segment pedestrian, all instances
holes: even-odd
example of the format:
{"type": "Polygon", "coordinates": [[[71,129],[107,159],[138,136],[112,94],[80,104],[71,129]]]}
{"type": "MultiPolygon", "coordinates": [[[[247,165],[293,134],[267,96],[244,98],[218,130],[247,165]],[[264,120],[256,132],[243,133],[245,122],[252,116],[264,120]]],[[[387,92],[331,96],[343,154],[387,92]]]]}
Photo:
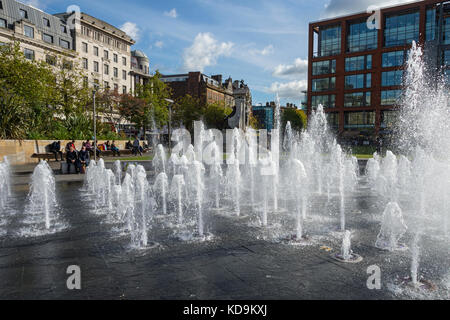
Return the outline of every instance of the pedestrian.
{"type": "Polygon", "coordinates": [[[69,174],[71,165],[73,165],[75,168],[75,172],[78,173],[79,173],[79,164],[78,155],[73,146],[70,146],[69,152],[67,152],[66,157],[68,168],[69,174]]]}
{"type": "Polygon", "coordinates": [[[55,159],[58,163],[59,162],[58,157],[58,153],[60,156],[61,161],[63,161],[63,153],[61,150],[61,142],[59,141],[54,141],[50,146],[50,152],[51,152],[55,155],[55,159]]]}
{"type": "Polygon", "coordinates": [[[142,156],[141,148],[140,145],[140,141],[136,135],[134,142],[133,143],[133,155],[137,156],[138,151],[141,156],[142,156]]]}

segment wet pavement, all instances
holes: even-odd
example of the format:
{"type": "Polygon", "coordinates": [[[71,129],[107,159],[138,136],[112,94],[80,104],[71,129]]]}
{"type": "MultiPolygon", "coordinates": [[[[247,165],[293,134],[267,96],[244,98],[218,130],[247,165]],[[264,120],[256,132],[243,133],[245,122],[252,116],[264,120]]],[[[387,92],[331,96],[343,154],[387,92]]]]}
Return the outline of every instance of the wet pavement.
{"type": "MultiPolygon", "coordinates": [[[[326,199],[316,197],[311,205],[311,215],[306,222],[305,229],[311,237],[305,246],[280,241],[252,223],[252,216],[241,218],[227,216],[227,209],[222,212],[209,211],[205,213],[208,229],[214,236],[210,242],[185,242],[173,237],[173,230],[159,224],[149,231],[149,240],[159,245],[151,249],[137,250],[131,248],[129,236],[114,231],[114,226],[108,222],[107,213],[97,214],[88,198],[81,190],[82,182],[61,182],[57,184],[60,217],[67,229],[55,234],[24,238],[17,233],[24,215],[23,209],[28,189],[28,185],[15,185],[8,212],[1,214],[0,235],[0,299],[228,299],[374,299],[449,298],[446,277],[450,268],[450,256],[447,240],[438,245],[436,239],[424,237],[421,271],[424,275],[438,285],[438,292],[428,295],[407,294],[394,285],[402,277],[409,276],[410,252],[388,253],[374,247],[383,208],[367,189],[356,193],[348,202],[346,209],[348,213],[348,228],[353,231],[352,249],[365,259],[359,264],[342,264],[332,259],[331,254],[340,251],[339,216],[334,214],[337,203],[326,204],[326,199]],[[377,264],[381,269],[382,290],[368,290],[367,285],[367,267],[377,264]],[[81,267],[81,290],[68,290],[66,269],[70,264],[81,267]],[[326,212],[320,216],[314,212],[326,212]]],[[[270,214],[269,223],[276,221],[278,215],[270,214]]]]}

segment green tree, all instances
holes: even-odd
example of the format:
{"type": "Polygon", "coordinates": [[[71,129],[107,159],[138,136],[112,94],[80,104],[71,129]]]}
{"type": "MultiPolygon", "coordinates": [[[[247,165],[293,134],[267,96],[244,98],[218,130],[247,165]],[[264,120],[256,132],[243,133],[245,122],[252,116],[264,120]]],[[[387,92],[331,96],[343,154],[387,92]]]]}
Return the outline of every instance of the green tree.
{"type": "Polygon", "coordinates": [[[205,113],[205,106],[200,103],[199,99],[194,98],[190,95],[186,95],[179,98],[174,105],[173,110],[173,114],[172,119],[173,123],[180,126],[182,125],[189,131],[193,134],[194,128],[194,121],[198,121],[202,120],[205,113]]]}
{"type": "Polygon", "coordinates": [[[290,108],[284,111],[281,119],[283,132],[285,128],[288,121],[292,124],[291,125],[292,129],[299,132],[304,129],[306,129],[307,123],[307,117],[304,111],[298,109],[290,108]]]}
{"type": "Polygon", "coordinates": [[[204,109],[204,114],[203,118],[205,123],[207,127],[222,130],[225,128],[225,123],[226,117],[230,115],[234,111],[230,108],[225,106],[225,103],[222,101],[207,105],[204,109]]]}

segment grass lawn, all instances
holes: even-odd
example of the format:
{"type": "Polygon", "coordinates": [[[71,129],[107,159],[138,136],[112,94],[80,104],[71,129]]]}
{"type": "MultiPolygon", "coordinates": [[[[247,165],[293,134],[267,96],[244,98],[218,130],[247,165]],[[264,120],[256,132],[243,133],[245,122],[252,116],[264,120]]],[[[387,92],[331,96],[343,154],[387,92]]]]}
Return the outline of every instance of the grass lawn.
{"type": "Polygon", "coordinates": [[[369,159],[373,158],[373,155],[365,154],[354,154],[355,157],[359,159],[369,159]]]}

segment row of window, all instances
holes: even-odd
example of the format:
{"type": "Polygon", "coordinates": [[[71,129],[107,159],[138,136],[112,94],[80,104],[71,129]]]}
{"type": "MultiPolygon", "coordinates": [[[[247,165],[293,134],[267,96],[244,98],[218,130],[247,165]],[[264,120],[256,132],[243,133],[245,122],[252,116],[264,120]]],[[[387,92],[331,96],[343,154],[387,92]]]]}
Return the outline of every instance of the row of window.
{"type": "MultiPolygon", "coordinates": [[[[99,62],[95,61],[93,63],[93,71],[99,73],[100,71],[100,66],[99,62]]],[[[83,58],[82,61],[83,67],[85,70],[89,70],[89,62],[87,58],[83,58]]],[[[103,73],[108,76],[110,72],[110,68],[108,64],[104,64],[103,67],[103,73]]],[[[116,78],[120,77],[119,76],[119,69],[115,67],[113,69],[113,76],[116,78]]],[[[122,78],[123,80],[127,80],[127,71],[123,70],[122,71],[122,78]]]]}
{"type": "MultiPolygon", "coordinates": [[[[89,47],[88,43],[83,42],[82,45],[82,52],[85,53],[89,53],[89,47]]],[[[109,52],[108,50],[104,50],[103,55],[104,59],[109,60],[110,57],[109,52]]],[[[95,46],[93,46],[93,52],[95,56],[99,56],[99,48],[95,46]]],[[[115,52],[113,55],[113,61],[114,63],[118,63],[118,56],[115,52]]],[[[126,57],[122,57],[122,64],[123,66],[127,66],[127,59],[126,57]]]]}
{"type": "MultiPolygon", "coordinates": [[[[27,25],[24,25],[24,34],[26,37],[34,39],[35,37],[35,33],[34,28],[27,25]]],[[[55,44],[53,36],[45,33],[43,33],[42,36],[42,40],[46,42],[51,44],[55,44]]],[[[59,39],[59,46],[60,46],[65,49],[70,49],[70,42],[63,39],[59,39]]]]}
{"type": "MultiPolygon", "coordinates": [[[[371,106],[371,92],[355,92],[353,93],[349,93],[344,95],[344,107],[364,107],[371,106]]],[[[316,96],[312,96],[312,108],[315,109],[321,104],[324,108],[336,108],[336,95],[318,95],[316,96]]],[[[402,90],[385,90],[381,92],[381,105],[386,106],[392,105],[396,105],[401,97],[402,93],[402,90]]]]}
{"type": "MultiPolygon", "coordinates": [[[[103,88],[108,90],[111,89],[110,85],[108,81],[104,81],[103,86],[103,88]]],[[[119,85],[116,83],[114,83],[113,86],[113,90],[116,92],[120,91],[119,90],[119,85]]],[[[122,88],[122,92],[123,94],[127,94],[128,93],[127,88],[127,86],[123,85],[122,88]]],[[[86,88],[89,84],[88,76],[84,78],[84,84],[86,88]]],[[[98,79],[94,79],[93,82],[100,86],[100,82],[98,79]]]]}
{"type": "Polygon", "coordinates": [[[128,47],[126,43],[111,37],[105,33],[100,32],[89,28],[90,27],[82,26],[81,29],[81,33],[87,37],[91,38],[99,42],[102,42],[110,46],[114,46],[114,47],[124,51],[128,51],[127,50],[128,47]]]}
{"type": "MultiPolygon", "coordinates": [[[[365,111],[361,112],[344,112],[344,127],[349,129],[354,128],[373,128],[375,125],[375,112],[368,112],[365,111]]],[[[398,111],[381,111],[381,127],[385,128],[393,125],[398,115],[398,111]]],[[[335,112],[326,114],[328,122],[331,127],[339,127],[339,114],[335,112]]]]}
{"type": "MultiPolygon", "coordinates": [[[[19,9],[19,13],[22,19],[28,19],[28,12],[24,9],[19,9]]],[[[49,28],[51,27],[50,19],[43,17],[43,26],[49,28]]],[[[7,26],[7,21],[4,19],[0,19],[0,27],[6,28],[7,26]]],[[[67,26],[62,24],[61,23],[60,28],[61,32],[65,34],[67,34],[67,26]]],[[[0,9],[4,9],[2,7],[2,3],[0,0],[0,9]]]]}
{"type": "MultiPolygon", "coordinates": [[[[386,16],[384,30],[384,47],[400,46],[409,44],[413,41],[419,41],[420,12],[416,11],[390,15],[386,16]]],[[[346,38],[347,52],[359,52],[363,51],[374,50],[378,48],[378,31],[376,28],[370,29],[367,26],[367,20],[348,23],[347,40],[346,38]]],[[[332,25],[320,29],[318,43],[320,56],[329,56],[336,55],[341,53],[341,25],[332,25]]],[[[450,18],[444,19],[444,30],[445,38],[450,44],[450,18]]],[[[430,22],[427,22],[427,30],[431,28],[430,22]]],[[[433,17],[427,15],[427,21],[433,17]]]]}

